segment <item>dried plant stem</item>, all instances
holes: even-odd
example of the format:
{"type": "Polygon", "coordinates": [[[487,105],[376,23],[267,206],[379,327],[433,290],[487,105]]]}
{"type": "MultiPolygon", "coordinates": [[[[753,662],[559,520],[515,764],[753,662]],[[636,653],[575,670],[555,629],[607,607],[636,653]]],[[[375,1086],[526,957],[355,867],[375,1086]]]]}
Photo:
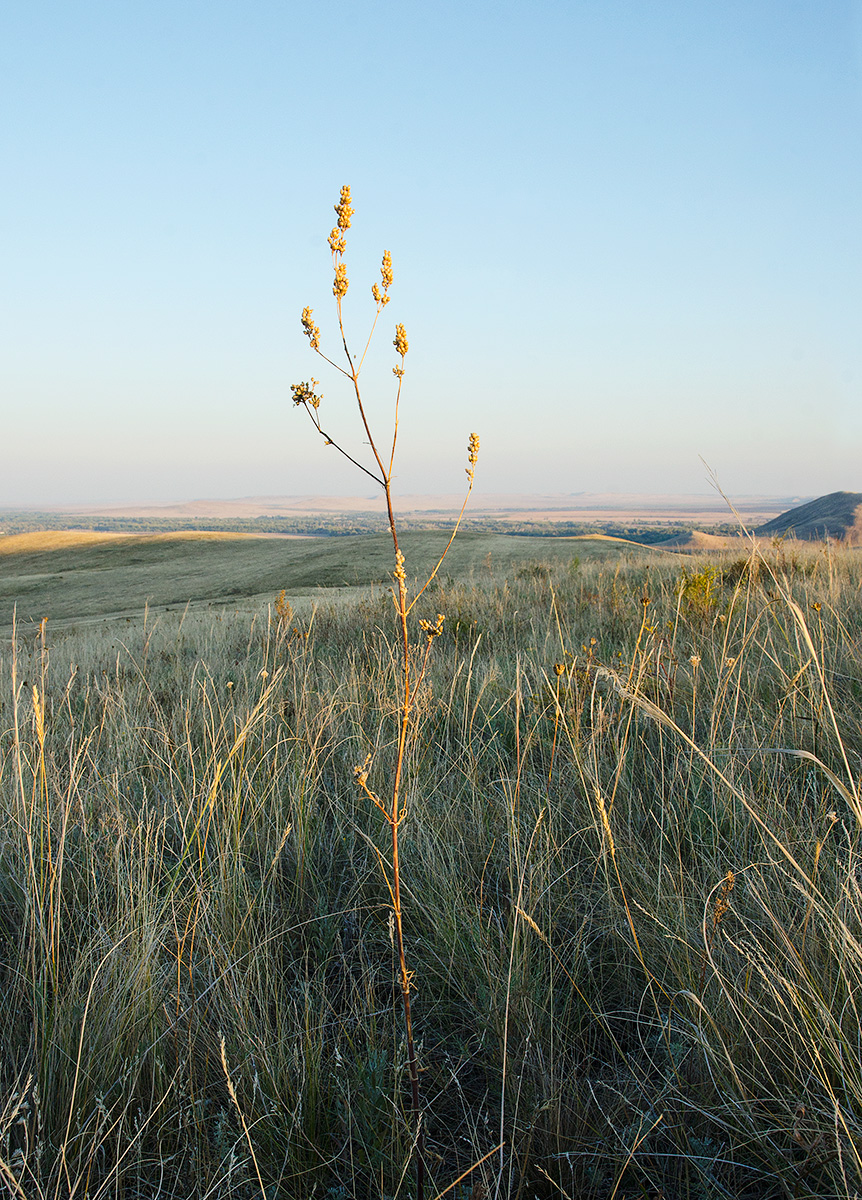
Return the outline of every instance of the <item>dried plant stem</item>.
{"type": "Polygon", "coordinates": [[[338,331],[348,368],[340,367],[320,351],[320,332],[312,319],[312,308],[304,309],[301,322],[312,349],[351,381],[358,412],[374,465],[364,466],[321,428],[318,411],[322,397],[315,393],[316,381],[292,386],[295,404],[303,405],[318,433],[344,457],[382,487],[395,561],[392,592],[400,641],[400,697],[396,757],[385,802],[368,784],[371,754],[355,772],[358,785],[381,812],[389,827],[392,853],[391,872],[387,872],[379,851],[378,858],[389,890],[396,937],[410,1087],[416,1169],[416,1200],[423,1200],[425,1175],[424,1134],[411,1000],[412,973],[408,966],[403,925],[399,829],[407,811],[402,799],[402,781],[415,698],[425,676],[432,642],[442,631],[443,614],[438,614],[436,626],[425,620],[419,623],[428,640],[419,670],[413,675],[408,617],[417,601],[434,579],[458,531],[472,487],[479,446],[478,436],[471,433],[468,445],[468,489],[447,545],[422,587],[409,597],[392,496],[392,479],[399,432],[399,411],[408,343],[403,324],[396,325],[394,345],[399,361],[393,372],[397,380],[389,462],[385,463],[371,429],[361,390],[359,376],[382,309],[387,305],[393,277],[390,253],[384,252],[381,269],[381,284],[371,288],[377,310],[359,362],[351,355],[344,323],[343,300],[349,285],[343,258],[353,211],[349,187],[343,187],[335,210],[338,220],[329,237],[334,275],[333,294],[336,300],[338,331]]]}

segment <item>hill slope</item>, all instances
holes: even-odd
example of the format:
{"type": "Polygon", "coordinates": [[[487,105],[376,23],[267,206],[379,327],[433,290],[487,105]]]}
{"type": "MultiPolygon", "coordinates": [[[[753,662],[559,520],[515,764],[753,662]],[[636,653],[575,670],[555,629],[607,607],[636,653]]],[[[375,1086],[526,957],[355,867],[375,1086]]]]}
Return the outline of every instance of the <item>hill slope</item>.
{"type": "MultiPolygon", "coordinates": [[[[392,547],[389,535],[296,539],[231,534],[107,535],[43,533],[0,538],[0,626],[10,626],[14,606],[20,621],[63,620],[137,614],[147,605],[156,608],[200,602],[233,603],[253,596],[273,597],[283,588],[292,596],[314,594],[321,587],[356,587],[386,581],[392,569],[392,547]]],[[[621,555],[632,552],[632,547],[603,540],[525,537],[467,532],[456,539],[442,569],[445,576],[459,577],[492,566],[503,570],[536,560],[569,560],[621,555]]],[[[431,569],[447,543],[446,534],[413,532],[401,537],[408,572],[418,575],[431,569]]]]}
{"type": "Polygon", "coordinates": [[[848,544],[862,544],[862,493],[839,491],[820,497],[809,503],[787,511],[756,529],[756,534],[764,536],[779,536],[790,534],[801,540],[822,540],[828,537],[842,540],[848,544]]]}

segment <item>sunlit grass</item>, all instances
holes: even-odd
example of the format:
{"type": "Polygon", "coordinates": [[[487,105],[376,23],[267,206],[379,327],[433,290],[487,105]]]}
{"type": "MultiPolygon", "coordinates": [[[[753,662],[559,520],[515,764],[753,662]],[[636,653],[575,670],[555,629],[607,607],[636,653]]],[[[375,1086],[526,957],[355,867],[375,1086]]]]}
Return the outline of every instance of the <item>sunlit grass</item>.
{"type": "MultiPolygon", "coordinates": [[[[856,553],[784,548],[753,570],[744,558],[717,560],[711,584],[652,560],[491,568],[429,590],[425,615],[448,615],[414,718],[418,728],[408,761],[403,852],[406,922],[420,1008],[431,1196],[503,1139],[506,1145],[458,1186],[463,1198],[481,1181],[502,1195],[851,1196],[859,1192],[862,1098],[857,1001],[862,974],[857,856],[862,568],[856,553]]],[[[385,830],[353,783],[353,767],[372,747],[381,777],[390,769],[394,657],[386,595],[291,614],[176,613],[66,632],[20,630],[13,664],[11,643],[1,652],[0,1015],[3,1030],[0,1171],[12,1195],[259,1196],[249,1137],[267,1195],[395,1196],[411,1151],[410,1100],[380,854],[387,855],[385,830]],[[221,1037],[237,1103],[230,1096],[221,1059],[221,1037]]]]}

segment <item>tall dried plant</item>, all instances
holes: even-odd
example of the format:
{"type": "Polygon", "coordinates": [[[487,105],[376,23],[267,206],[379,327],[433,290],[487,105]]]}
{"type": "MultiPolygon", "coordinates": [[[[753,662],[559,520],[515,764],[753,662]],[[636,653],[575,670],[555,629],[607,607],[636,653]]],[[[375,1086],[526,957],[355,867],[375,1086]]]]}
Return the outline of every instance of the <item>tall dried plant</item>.
{"type": "Polygon", "coordinates": [[[338,330],[346,368],[322,351],[320,332],[309,306],[303,310],[300,323],[313,351],[349,381],[373,461],[365,464],[348,452],[322,423],[320,412],[322,398],[317,379],[292,385],[293,402],[305,410],[319,435],[359,470],[376,482],[383,490],[394,555],[392,594],[400,642],[400,689],[395,763],[386,786],[377,790],[369,783],[372,755],[355,768],[356,783],[383,815],[391,835],[391,869],[379,858],[389,891],[398,961],[411,1091],[417,1200],[423,1200],[425,1170],[423,1121],[411,998],[411,979],[403,931],[402,872],[399,851],[399,830],[408,813],[402,794],[405,755],[411,731],[411,714],[426,671],[433,642],[442,632],[445,615],[438,613],[435,621],[419,619],[419,652],[414,652],[409,617],[417,601],[434,579],[458,531],[472,487],[479,448],[479,435],[471,433],[468,441],[467,492],[448,542],[432,571],[421,584],[411,587],[399,538],[392,492],[392,482],[399,430],[399,410],[409,345],[404,325],[396,323],[393,344],[398,360],[392,371],[396,381],[390,446],[383,452],[371,428],[360,384],[360,374],[382,310],[388,305],[394,277],[390,252],[384,251],[380,270],[381,280],[371,288],[375,309],[372,325],[359,359],[351,353],[344,324],[343,304],[350,285],[345,264],[346,238],[354,214],[350,186],[343,186],[335,210],[337,221],[328,238],[334,275],[332,291],[336,303],[338,330]]]}

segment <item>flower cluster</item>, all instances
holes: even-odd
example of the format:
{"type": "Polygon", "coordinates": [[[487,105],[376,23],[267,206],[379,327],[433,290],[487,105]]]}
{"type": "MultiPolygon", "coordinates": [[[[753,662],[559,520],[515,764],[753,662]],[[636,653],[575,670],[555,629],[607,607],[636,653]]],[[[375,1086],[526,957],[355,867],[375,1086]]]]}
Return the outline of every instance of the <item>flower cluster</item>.
{"type": "Polygon", "coordinates": [[[352,215],[354,215],[354,210],[351,204],[351,190],[349,185],[343,185],[341,190],[339,203],[333,206],[338,218],[337,224],[340,231],[345,231],[350,228],[352,215]]]}
{"type": "Polygon", "coordinates": [[[478,433],[472,432],[469,437],[468,442],[468,466],[466,473],[471,485],[474,478],[474,472],[475,466],[478,460],[478,454],[480,446],[480,441],[478,433]]]}
{"type": "Polygon", "coordinates": [[[729,870],[726,875],[716,899],[713,914],[713,929],[717,928],[730,909],[730,896],[735,884],[735,877],[733,872],[729,870]]]}
{"type": "Polygon", "coordinates": [[[346,272],[346,268],[344,264],[339,262],[336,266],[333,290],[333,294],[337,299],[341,300],[347,292],[349,285],[349,281],[346,272]]]}
{"type": "Polygon", "coordinates": [[[409,350],[409,344],[407,339],[404,325],[400,323],[396,325],[396,335],[393,344],[398,354],[403,358],[409,350]]]}
{"type": "Polygon", "coordinates": [[[354,775],[358,786],[365,788],[367,785],[369,770],[373,757],[370,752],[366,757],[363,766],[354,766],[354,775]]]}
{"type": "Polygon", "coordinates": [[[310,382],[303,382],[291,385],[292,398],[295,405],[301,405],[310,406],[316,410],[324,396],[316,394],[315,389],[318,385],[319,381],[312,378],[310,382]]]}
{"type": "Polygon", "coordinates": [[[320,329],[312,322],[313,308],[306,306],[302,313],[301,322],[305,336],[309,337],[310,345],[313,350],[319,350],[319,341],[320,329]]]}
{"type": "Polygon", "coordinates": [[[381,268],[382,288],[376,283],[372,285],[372,296],[380,308],[384,307],[389,301],[391,297],[387,294],[393,282],[394,277],[391,260],[391,255],[389,251],[384,251],[381,268]]]}
{"type": "Polygon", "coordinates": [[[424,619],[420,619],[419,624],[421,629],[426,635],[430,645],[434,638],[442,634],[445,618],[445,614],[437,613],[436,624],[424,619]]]}

